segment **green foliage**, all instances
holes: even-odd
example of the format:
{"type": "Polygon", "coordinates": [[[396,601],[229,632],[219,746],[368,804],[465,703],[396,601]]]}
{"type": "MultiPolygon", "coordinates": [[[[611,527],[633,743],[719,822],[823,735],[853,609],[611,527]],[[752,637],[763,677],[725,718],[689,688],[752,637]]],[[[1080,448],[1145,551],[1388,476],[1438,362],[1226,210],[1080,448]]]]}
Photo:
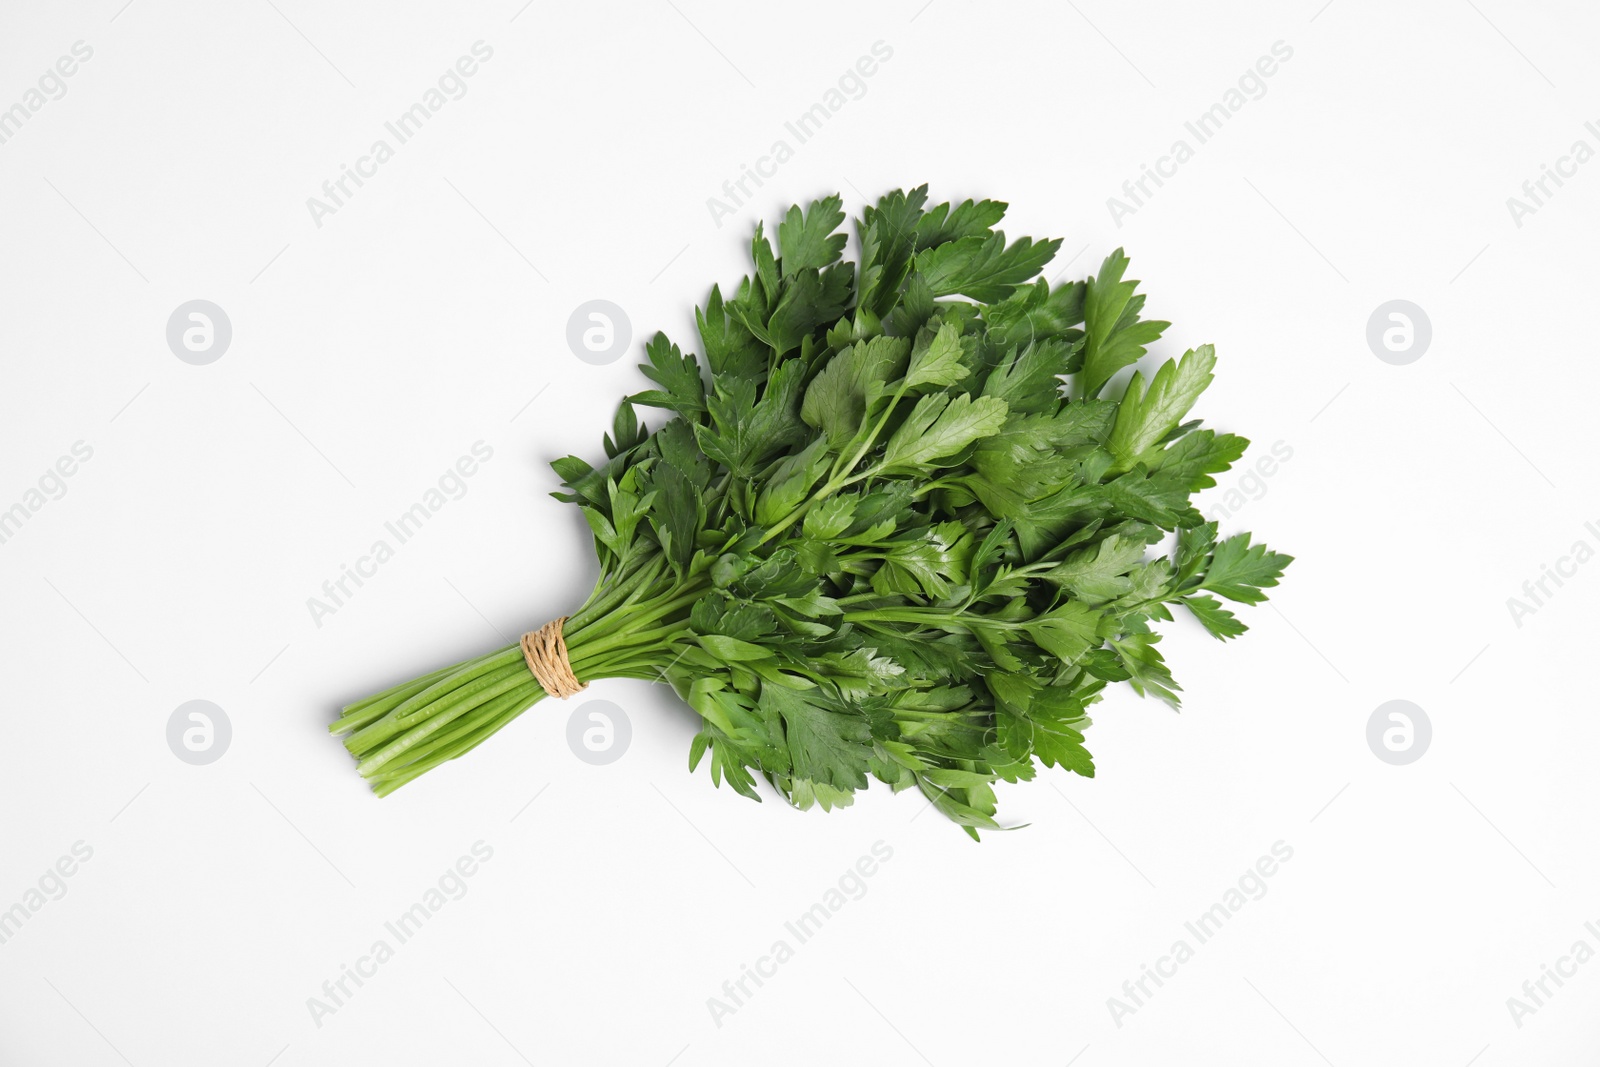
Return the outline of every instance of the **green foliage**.
{"type": "MultiPolygon", "coordinates": [[[[970,833],[996,827],[994,783],[1030,780],[1040,765],[1091,776],[1096,768],[1083,742],[1088,710],[1115,681],[1177,705],[1177,689],[1149,624],[1170,619],[1177,603],[1220,640],[1246,630],[1218,598],[1257,604],[1291,560],[1239,534],[1222,540],[1189,501],[1243,454],[1247,441],[1184,421],[1211,379],[1216,356],[1204,345],[1104,396],[1117,373],[1136,364],[1169,324],[1147,320],[1119,248],[1092,277],[1052,285],[1037,276],[1061,242],[1005,239],[1000,201],[929,205],[924,187],[885,195],[856,221],[857,260],[847,260],[838,196],[788,210],[772,242],[756,227],[752,271],[726,298],[717,286],[695,315],[704,361],[658,334],[645,348],[651,389],[623,402],[599,468],[571,456],[554,464],[566,487],[557,497],[580,505],[594,535],[601,580],[565,631],[575,671],[586,681],[611,675],[666,680],[701,718],[690,767],[707,762],[713,780],[758,800],[763,777],[798,807],[847,805],[871,778],[919,793],[970,833]],[[632,404],[666,409],[674,417],[652,434],[635,418],[632,404]],[[1165,538],[1176,542],[1171,556],[1149,554],[1165,538]]],[[[396,730],[363,729],[372,739],[353,749],[383,763],[436,706],[462,740],[438,751],[457,755],[500,726],[448,694],[402,707],[396,730]]],[[[489,687],[507,660],[488,657],[467,681],[489,687]]],[[[370,773],[409,781],[396,763],[370,773]]],[[[349,726],[362,726],[372,713],[349,712],[349,726]]]]}
{"type": "MultiPolygon", "coordinates": [[[[1179,603],[1216,638],[1234,638],[1246,628],[1216,597],[1256,604],[1290,561],[1240,535],[1220,541],[1188,501],[1242,455],[1247,441],[1183,421],[1213,377],[1214,351],[1205,345],[1130,381],[1117,399],[1099,399],[1117,372],[1136,364],[1169,324],[1140,318],[1144,303],[1119,248],[1093,277],[1053,286],[1036,277],[1061,242],[1007,239],[995,229],[1007,206],[994,200],[929,206],[925,188],[885,195],[858,220],[860,263],[840,262],[845,239],[837,196],[790,209],[779,228],[777,254],[757,229],[754,272],[726,302],[717,288],[697,315],[711,372],[706,389],[689,380],[699,363],[658,337],[644,371],[663,388],[632,398],[689,419],[711,474],[703,499],[683,488],[688,479],[651,477],[651,523],[621,522],[687,574],[720,575],[659,658],[665,674],[706,720],[693,754],[740,791],[761,774],[801,807],[842,805],[873,776],[898,789],[914,787],[968,831],[995,826],[993,782],[1031,778],[1033,763],[1093,775],[1082,732],[1105,684],[1118,680],[1177,705],[1177,689],[1148,626],[1179,603]],[[1177,532],[1172,558],[1147,558],[1149,545],[1177,532]],[[843,296],[817,272],[849,272],[853,285],[843,296]],[[696,560],[684,559],[690,518],[699,520],[696,560]]],[[[620,529],[595,524],[602,561],[621,562],[620,529]]],[[[655,465],[663,429],[628,456],[628,467],[655,465]]],[[[587,474],[558,467],[577,498],[587,474]]],[[[605,518],[603,499],[585,512],[605,518]]]]}

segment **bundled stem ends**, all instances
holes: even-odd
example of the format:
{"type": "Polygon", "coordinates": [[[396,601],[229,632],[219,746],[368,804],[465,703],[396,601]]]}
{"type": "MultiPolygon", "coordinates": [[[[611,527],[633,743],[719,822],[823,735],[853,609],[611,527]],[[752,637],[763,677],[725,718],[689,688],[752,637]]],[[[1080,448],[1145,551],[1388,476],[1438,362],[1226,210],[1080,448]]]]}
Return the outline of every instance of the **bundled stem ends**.
{"type": "Polygon", "coordinates": [[[347,749],[358,759],[358,770],[379,796],[387,795],[434,767],[465,754],[539,702],[553,695],[565,699],[586,687],[588,680],[621,677],[661,680],[653,664],[662,662],[672,635],[684,631],[695,595],[683,593],[692,583],[662,579],[662,567],[637,566],[624,575],[604,575],[580,611],[556,621],[560,626],[541,639],[554,623],[526,635],[522,641],[399,685],[347,706],[329,731],[344,736],[347,749]],[[542,647],[531,658],[526,646],[551,638],[562,641],[564,670],[542,647]],[[529,660],[552,662],[549,675],[541,682],[529,660]]]}

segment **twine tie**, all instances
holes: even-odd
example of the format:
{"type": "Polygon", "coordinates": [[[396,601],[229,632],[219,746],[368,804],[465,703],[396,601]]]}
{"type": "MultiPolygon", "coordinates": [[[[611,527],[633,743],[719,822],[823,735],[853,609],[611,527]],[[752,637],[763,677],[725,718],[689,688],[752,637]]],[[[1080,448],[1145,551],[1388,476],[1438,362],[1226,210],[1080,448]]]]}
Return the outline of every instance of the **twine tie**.
{"type": "Polygon", "coordinates": [[[584,690],[588,686],[575,678],[561,628],[568,617],[564,616],[550,621],[538,629],[524,634],[521,638],[520,645],[528,668],[549,696],[564,700],[584,690]]]}

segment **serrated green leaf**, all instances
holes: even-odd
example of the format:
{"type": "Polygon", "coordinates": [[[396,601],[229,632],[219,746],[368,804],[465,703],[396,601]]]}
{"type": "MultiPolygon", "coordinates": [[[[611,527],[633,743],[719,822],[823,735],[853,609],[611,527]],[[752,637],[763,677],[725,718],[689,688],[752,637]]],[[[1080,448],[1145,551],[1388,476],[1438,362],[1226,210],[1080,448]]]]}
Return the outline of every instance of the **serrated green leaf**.
{"type": "Polygon", "coordinates": [[[1138,282],[1121,280],[1129,262],[1120,247],[1106,258],[1098,275],[1088,280],[1083,299],[1085,331],[1079,396],[1088,400],[1097,397],[1108,381],[1120,370],[1137,362],[1144,354],[1147,346],[1160,337],[1170,323],[1162,321],[1140,321],[1139,316],[1145,298],[1135,292],[1138,282]]]}
{"type": "Polygon", "coordinates": [[[840,447],[857,433],[866,411],[868,393],[873,384],[885,382],[901,376],[911,345],[903,339],[884,336],[852,345],[832,358],[806,389],[800,412],[805,423],[824,432],[833,448],[840,447]]]}
{"type": "Polygon", "coordinates": [[[1043,573],[1044,577],[1087,599],[1101,601],[1113,599],[1126,593],[1130,587],[1126,574],[1144,559],[1146,544],[1142,539],[1113,534],[1095,545],[1075,551],[1053,567],[1043,573]]]}
{"type": "Polygon", "coordinates": [[[787,277],[808,269],[820,270],[836,261],[847,241],[846,234],[835,232],[845,220],[841,197],[836,194],[812,202],[803,214],[798,205],[791,207],[778,232],[782,270],[787,277]]]}
{"type": "Polygon", "coordinates": [[[1157,372],[1146,390],[1141,375],[1135,374],[1122,401],[1108,444],[1108,449],[1115,461],[1112,470],[1127,470],[1178,425],[1213,378],[1215,355],[1213,346],[1205,345],[1188,352],[1179,360],[1168,360],[1157,372]]]}
{"type": "Polygon", "coordinates": [[[1214,598],[1206,595],[1196,595],[1183,598],[1182,602],[1199,622],[1214,636],[1222,640],[1226,640],[1246,632],[1247,628],[1235,615],[1214,598]]]}
{"type": "Polygon", "coordinates": [[[987,303],[1005,300],[1020,285],[1032,278],[1053,258],[1061,243],[1059,239],[1036,242],[1024,236],[1007,247],[1003,233],[996,232],[987,236],[970,236],[939,245],[917,254],[916,267],[935,297],[959,294],[987,303]]]}
{"type": "Polygon", "coordinates": [[[945,324],[924,343],[920,340],[912,352],[904,381],[908,390],[929,385],[941,387],[954,385],[969,373],[964,361],[964,351],[959,328],[952,324],[945,324]]]}
{"type": "Polygon", "coordinates": [[[697,360],[693,354],[685,354],[662,333],[658,332],[647,345],[646,352],[649,362],[640,366],[641,372],[662,388],[639,393],[629,397],[630,402],[673,410],[688,420],[696,421],[706,409],[704,386],[697,360]]]}
{"type": "Polygon", "coordinates": [[[782,719],[794,777],[799,782],[826,785],[845,792],[866,787],[871,732],[865,718],[809,702],[804,694],[784,686],[767,683],[761,687],[760,702],[762,707],[782,719]]]}
{"type": "Polygon", "coordinates": [[[1292,557],[1270,551],[1262,544],[1251,545],[1249,533],[1240,533],[1217,544],[1206,570],[1202,588],[1240,603],[1255,604],[1267,599],[1264,589],[1276,586],[1284,570],[1292,561],[1292,557]]]}
{"type": "Polygon", "coordinates": [[[886,446],[880,473],[913,473],[931,469],[947,461],[976,441],[998,432],[1004,423],[1007,412],[1005,401],[992,397],[980,397],[975,401],[966,393],[951,399],[947,394],[937,393],[922,397],[886,446]]]}
{"type": "Polygon", "coordinates": [[[987,200],[976,201],[969,199],[957,205],[941,204],[927,209],[917,220],[916,233],[916,244],[919,251],[961,238],[987,236],[1005,215],[1008,205],[1003,202],[987,200]]]}

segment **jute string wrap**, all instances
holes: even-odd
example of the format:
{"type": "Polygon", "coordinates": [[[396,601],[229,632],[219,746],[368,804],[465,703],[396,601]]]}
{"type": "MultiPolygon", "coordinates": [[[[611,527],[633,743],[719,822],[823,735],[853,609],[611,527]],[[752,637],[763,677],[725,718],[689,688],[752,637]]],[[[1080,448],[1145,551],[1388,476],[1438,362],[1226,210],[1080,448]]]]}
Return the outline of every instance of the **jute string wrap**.
{"type": "Polygon", "coordinates": [[[584,690],[588,686],[576,678],[570,663],[561,628],[568,617],[563,616],[553,620],[536,630],[523,634],[520,643],[527,666],[549,696],[564,700],[584,690]]]}

